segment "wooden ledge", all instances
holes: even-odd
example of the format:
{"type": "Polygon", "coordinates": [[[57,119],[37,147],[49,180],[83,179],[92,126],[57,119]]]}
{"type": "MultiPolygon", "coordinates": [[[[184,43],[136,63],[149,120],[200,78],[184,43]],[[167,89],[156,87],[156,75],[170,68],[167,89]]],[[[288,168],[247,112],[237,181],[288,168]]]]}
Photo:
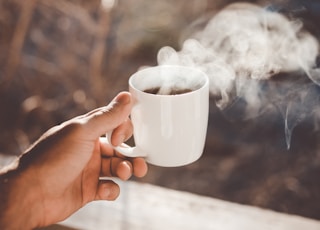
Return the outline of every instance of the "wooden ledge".
{"type": "Polygon", "coordinates": [[[121,187],[121,196],[115,201],[97,201],[89,204],[80,210],[61,224],[67,227],[79,229],[94,230],[110,229],[115,230],[139,230],[143,229],[154,230],[166,229],[175,230],[243,230],[305,230],[320,230],[320,221],[305,218],[298,216],[284,214],[249,206],[229,202],[185,192],[177,191],[148,184],[144,184],[135,182],[123,182],[117,181],[121,187]]]}

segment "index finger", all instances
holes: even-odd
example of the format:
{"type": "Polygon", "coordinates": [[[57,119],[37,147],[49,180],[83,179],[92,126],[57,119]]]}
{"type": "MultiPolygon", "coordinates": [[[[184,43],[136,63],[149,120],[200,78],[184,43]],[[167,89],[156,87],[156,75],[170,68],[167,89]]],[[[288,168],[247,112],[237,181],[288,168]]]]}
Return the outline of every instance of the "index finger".
{"type": "Polygon", "coordinates": [[[121,92],[123,93],[119,93],[109,105],[101,108],[89,113],[82,118],[86,120],[84,128],[88,129],[87,134],[93,138],[97,138],[110,131],[114,129],[124,122],[128,118],[131,111],[131,97],[130,93],[126,92],[121,92]]]}

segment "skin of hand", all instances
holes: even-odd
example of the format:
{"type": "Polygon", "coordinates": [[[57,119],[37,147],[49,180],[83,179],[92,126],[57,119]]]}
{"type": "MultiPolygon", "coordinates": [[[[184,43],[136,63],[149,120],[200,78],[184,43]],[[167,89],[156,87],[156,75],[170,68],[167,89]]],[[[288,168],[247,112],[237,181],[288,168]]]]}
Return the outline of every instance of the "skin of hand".
{"type": "Polygon", "coordinates": [[[107,106],[99,108],[81,116],[72,119],[50,129],[17,160],[15,168],[3,173],[0,177],[0,221],[0,229],[30,229],[49,225],[63,220],[89,202],[96,200],[113,200],[117,198],[120,192],[119,186],[111,180],[99,180],[99,177],[108,177],[115,176],[127,181],[132,175],[143,177],[147,172],[147,165],[143,158],[126,158],[115,152],[102,136],[113,130],[111,141],[112,145],[117,146],[129,138],[132,134],[132,126],[129,116],[132,106],[131,95],[127,92],[122,92],[107,106]]]}

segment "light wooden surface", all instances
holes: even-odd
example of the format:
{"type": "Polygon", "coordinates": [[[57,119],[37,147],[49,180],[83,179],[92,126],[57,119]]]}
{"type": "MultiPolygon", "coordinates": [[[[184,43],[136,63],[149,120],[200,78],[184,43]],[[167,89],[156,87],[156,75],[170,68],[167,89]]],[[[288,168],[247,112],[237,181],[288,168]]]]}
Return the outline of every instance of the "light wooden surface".
{"type": "Polygon", "coordinates": [[[161,230],[165,229],[172,230],[256,230],[320,230],[320,221],[305,218],[297,216],[283,214],[254,207],[237,204],[207,197],[200,196],[190,193],[172,190],[156,186],[134,182],[119,182],[121,187],[121,196],[114,202],[100,201],[94,202],[89,204],[60,224],[78,229],[95,230],[111,229],[114,230],[140,230],[144,229],[153,230],[161,230]]]}
{"type": "MultiPolygon", "coordinates": [[[[58,225],[53,225],[43,229],[58,230],[76,229],[91,230],[102,230],[106,229],[117,230],[183,230],[320,230],[320,221],[305,218],[298,216],[284,214],[249,206],[229,202],[185,192],[177,191],[153,185],[134,182],[124,182],[117,180],[121,188],[121,196],[115,201],[100,201],[92,202],[58,225]]],[[[10,157],[0,154],[0,167],[6,165],[12,161],[15,157],[10,157]]]]}

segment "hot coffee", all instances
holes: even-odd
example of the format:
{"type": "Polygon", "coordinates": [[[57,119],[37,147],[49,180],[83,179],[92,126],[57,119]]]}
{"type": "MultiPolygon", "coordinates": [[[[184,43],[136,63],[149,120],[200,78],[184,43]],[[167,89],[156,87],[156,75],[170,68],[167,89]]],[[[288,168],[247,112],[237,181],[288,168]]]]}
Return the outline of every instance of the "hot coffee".
{"type": "Polygon", "coordinates": [[[188,89],[182,89],[174,88],[169,90],[168,92],[164,93],[160,91],[160,87],[153,87],[155,88],[150,88],[143,91],[146,93],[152,94],[165,95],[175,95],[187,93],[191,92],[194,90],[188,89]]]}

